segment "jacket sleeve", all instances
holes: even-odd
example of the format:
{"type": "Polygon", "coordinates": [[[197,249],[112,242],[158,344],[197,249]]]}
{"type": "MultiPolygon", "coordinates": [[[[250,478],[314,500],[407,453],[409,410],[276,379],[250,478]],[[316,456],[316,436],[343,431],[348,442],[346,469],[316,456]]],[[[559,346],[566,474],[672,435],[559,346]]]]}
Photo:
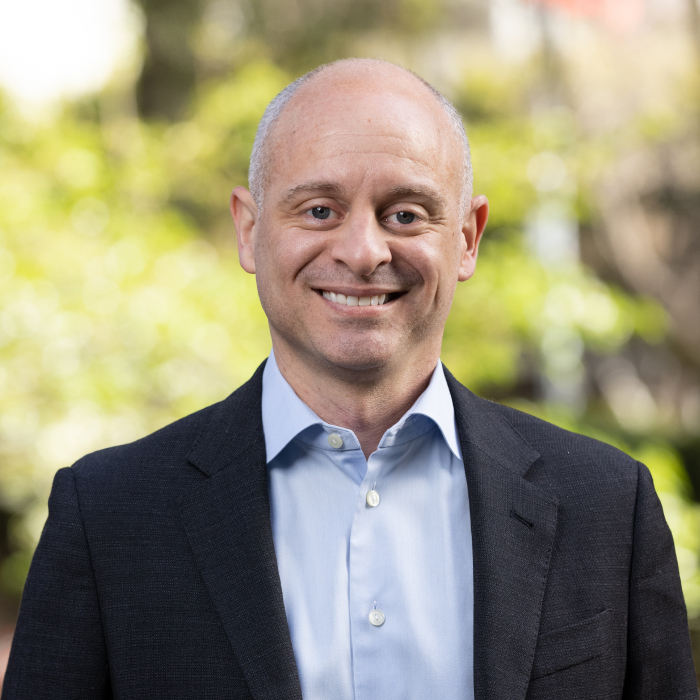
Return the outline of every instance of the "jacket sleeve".
{"type": "Polygon", "coordinates": [[[633,534],[634,540],[631,568],[628,619],[628,655],[624,694],[624,700],[655,700],[662,698],[673,700],[698,699],[698,692],[692,657],[686,611],[672,536],[664,518],[662,507],[654,488],[652,478],[647,468],[639,463],[636,509],[633,534]]]}
{"type": "Polygon", "coordinates": [[[25,586],[2,693],[2,700],[59,700],[71,698],[94,700],[111,698],[108,663],[94,573],[81,516],[74,474],[70,467],[57,471],[49,501],[49,515],[33,559],[25,586]]]}

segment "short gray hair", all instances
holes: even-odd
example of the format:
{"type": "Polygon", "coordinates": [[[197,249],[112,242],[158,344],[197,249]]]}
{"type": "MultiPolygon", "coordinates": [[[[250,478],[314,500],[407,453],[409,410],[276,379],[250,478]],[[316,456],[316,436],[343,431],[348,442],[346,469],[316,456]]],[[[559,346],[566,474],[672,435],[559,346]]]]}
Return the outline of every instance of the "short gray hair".
{"type": "MultiPolygon", "coordinates": [[[[396,66],[380,59],[363,59],[349,58],[322,65],[306,73],[284,88],[268,105],[259,123],[254,142],[249,164],[249,187],[258,208],[261,212],[264,199],[264,192],[268,176],[268,165],[270,158],[267,151],[269,139],[276,123],[286,106],[301,86],[326,69],[346,63],[357,62],[374,62],[385,65],[396,66]]],[[[455,134],[459,138],[462,145],[463,165],[460,204],[463,212],[469,203],[473,189],[473,174],[469,142],[461,115],[452,103],[430,84],[412,71],[399,67],[415,77],[433,94],[448,118],[455,134]]]]}

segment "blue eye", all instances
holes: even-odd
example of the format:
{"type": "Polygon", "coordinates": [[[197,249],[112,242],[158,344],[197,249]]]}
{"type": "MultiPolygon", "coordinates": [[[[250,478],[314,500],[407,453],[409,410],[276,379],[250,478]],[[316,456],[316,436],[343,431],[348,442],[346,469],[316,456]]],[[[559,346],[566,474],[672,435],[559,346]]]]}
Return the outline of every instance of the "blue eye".
{"type": "Polygon", "coordinates": [[[397,223],[402,224],[410,224],[414,222],[416,218],[416,215],[410,212],[404,211],[400,211],[390,216],[389,219],[394,219],[397,223]]]}
{"type": "Polygon", "coordinates": [[[311,209],[310,212],[313,217],[317,219],[323,220],[328,219],[331,213],[331,208],[327,207],[318,206],[311,209]]]}

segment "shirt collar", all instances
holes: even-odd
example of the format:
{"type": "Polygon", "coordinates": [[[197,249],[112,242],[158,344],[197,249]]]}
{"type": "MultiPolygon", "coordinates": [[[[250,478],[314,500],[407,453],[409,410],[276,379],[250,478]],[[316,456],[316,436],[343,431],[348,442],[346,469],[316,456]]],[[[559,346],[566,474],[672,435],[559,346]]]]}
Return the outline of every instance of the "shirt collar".
{"type": "Polygon", "coordinates": [[[429,385],[398,423],[389,430],[382,439],[380,446],[389,435],[398,433],[412,415],[421,415],[430,419],[436,424],[449,448],[458,459],[462,459],[457,432],[452,398],[445,377],[442,363],[439,361],[432,375],[429,385]]]}
{"type": "MultiPolygon", "coordinates": [[[[296,394],[279,370],[273,352],[271,352],[263,372],[262,410],[263,426],[267,459],[268,464],[282,451],[290,441],[311,426],[320,425],[329,430],[336,427],[326,423],[315,414],[296,394]]],[[[380,442],[380,448],[401,442],[397,437],[410,417],[414,415],[422,415],[432,420],[438,427],[447,445],[457,458],[461,459],[461,451],[457,434],[452,398],[445,377],[442,364],[439,360],[428,386],[414,404],[394,426],[387,431],[380,442]]]]}

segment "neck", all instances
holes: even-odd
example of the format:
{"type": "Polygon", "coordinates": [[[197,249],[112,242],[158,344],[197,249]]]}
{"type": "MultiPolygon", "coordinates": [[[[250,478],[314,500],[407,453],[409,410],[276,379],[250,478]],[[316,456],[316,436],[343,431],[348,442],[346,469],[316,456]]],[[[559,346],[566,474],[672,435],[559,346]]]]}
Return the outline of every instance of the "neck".
{"type": "Polygon", "coordinates": [[[410,363],[403,363],[400,368],[380,368],[372,370],[346,370],[337,371],[303,361],[283,344],[273,342],[276,361],[281,373],[300,399],[325,422],[352,430],[357,437],[366,458],[376,450],[383,434],[403,416],[427,387],[439,358],[439,351],[410,363]]]}

